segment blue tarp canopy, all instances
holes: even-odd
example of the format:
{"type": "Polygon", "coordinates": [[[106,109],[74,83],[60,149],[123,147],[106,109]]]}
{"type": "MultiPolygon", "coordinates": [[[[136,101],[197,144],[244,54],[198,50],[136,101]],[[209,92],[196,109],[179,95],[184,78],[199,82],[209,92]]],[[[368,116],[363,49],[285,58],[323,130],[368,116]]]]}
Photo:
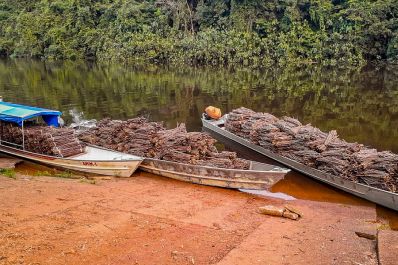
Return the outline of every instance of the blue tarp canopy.
{"type": "Polygon", "coordinates": [[[36,117],[42,117],[45,122],[50,126],[59,127],[58,117],[62,114],[61,112],[52,110],[34,107],[22,105],[15,104],[6,102],[0,102],[0,121],[4,121],[9,122],[16,123],[20,126],[22,126],[23,121],[36,117]]]}

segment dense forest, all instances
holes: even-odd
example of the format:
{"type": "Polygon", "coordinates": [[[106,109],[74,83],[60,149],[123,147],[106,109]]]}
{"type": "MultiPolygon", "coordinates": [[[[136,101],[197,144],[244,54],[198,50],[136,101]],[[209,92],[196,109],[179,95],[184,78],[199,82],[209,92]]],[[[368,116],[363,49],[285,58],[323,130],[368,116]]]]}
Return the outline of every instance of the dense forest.
{"type": "Polygon", "coordinates": [[[103,61],[116,61],[127,62],[208,65],[241,65],[257,67],[265,67],[277,64],[281,65],[316,64],[324,66],[355,67],[370,62],[398,62],[398,0],[211,0],[20,0],[0,0],[0,56],[21,57],[32,57],[46,59],[97,59],[103,61]]]}

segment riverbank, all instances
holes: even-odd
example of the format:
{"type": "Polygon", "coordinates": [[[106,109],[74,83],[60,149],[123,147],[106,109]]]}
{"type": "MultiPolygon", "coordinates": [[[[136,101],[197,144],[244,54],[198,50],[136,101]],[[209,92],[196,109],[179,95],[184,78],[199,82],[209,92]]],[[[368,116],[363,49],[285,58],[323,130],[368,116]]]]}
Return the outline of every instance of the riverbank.
{"type": "Polygon", "coordinates": [[[133,178],[123,179],[98,180],[93,182],[72,179],[28,176],[18,172],[15,180],[0,176],[0,264],[130,264],[313,264],[378,264],[376,241],[358,237],[355,232],[364,232],[375,235],[378,229],[385,229],[389,226],[377,219],[377,210],[374,204],[359,200],[352,204],[346,204],[300,200],[287,201],[275,198],[261,197],[237,191],[190,184],[159,177],[146,173],[136,173],[133,178]],[[258,207],[269,204],[279,206],[287,203],[303,211],[304,217],[297,221],[261,215],[257,212],[258,207]]]}

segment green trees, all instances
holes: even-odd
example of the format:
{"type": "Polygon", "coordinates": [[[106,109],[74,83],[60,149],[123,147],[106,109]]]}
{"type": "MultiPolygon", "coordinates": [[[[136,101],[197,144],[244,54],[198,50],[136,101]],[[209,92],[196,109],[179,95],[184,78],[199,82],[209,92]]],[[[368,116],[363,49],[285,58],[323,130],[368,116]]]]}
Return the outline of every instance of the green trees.
{"type": "Polygon", "coordinates": [[[261,67],[276,64],[290,64],[315,63],[320,65],[346,67],[362,65],[367,61],[387,60],[391,62],[398,62],[398,0],[228,0],[149,0],[145,1],[133,0],[0,0],[0,56],[35,57],[47,59],[88,59],[113,60],[129,62],[208,64],[214,65],[239,64],[261,67]]]}

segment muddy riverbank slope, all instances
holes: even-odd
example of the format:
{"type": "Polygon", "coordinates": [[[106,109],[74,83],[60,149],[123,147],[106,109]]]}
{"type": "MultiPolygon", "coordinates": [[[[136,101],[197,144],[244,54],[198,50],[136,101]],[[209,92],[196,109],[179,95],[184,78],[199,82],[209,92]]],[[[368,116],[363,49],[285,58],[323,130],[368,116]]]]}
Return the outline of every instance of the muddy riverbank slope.
{"type": "Polygon", "coordinates": [[[95,182],[49,177],[35,177],[18,174],[16,179],[0,176],[0,264],[241,264],[378,264],[376,241],[356,236],[355,231],[361,231],[376,235],[376,229],[383,228],[384,224],[377,220],[376,205],[361,200],[355,204],[345,204],[299,200],[287,202],[303,211],[304,217],[298,221],[262,215],[257,212],[259,205],[285,205],[286,201],[280,199],[256,196],[237,191],[189,184],[140,172],[128,179],[99,180],[95,182]]]}

